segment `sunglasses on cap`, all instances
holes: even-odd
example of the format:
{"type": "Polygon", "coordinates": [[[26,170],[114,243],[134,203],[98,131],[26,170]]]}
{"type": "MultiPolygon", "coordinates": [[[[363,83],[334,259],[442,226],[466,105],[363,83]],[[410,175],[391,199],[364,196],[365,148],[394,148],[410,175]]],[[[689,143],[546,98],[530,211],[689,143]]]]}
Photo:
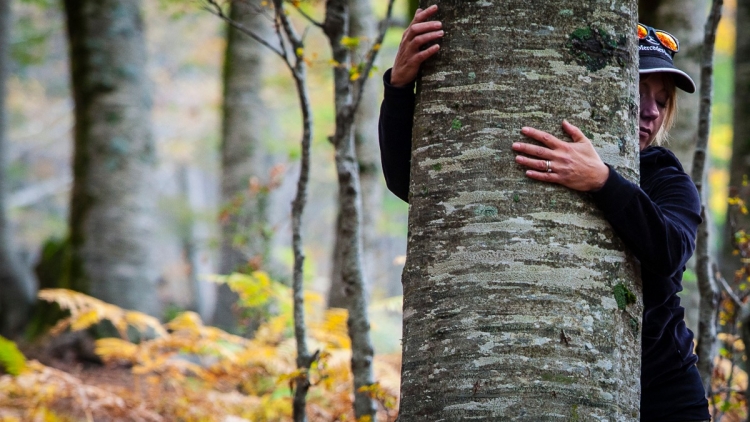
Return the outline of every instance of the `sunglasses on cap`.
{"type": "Polygon", "coordinates": [[[648,38],[649,34],[653,34],[654,38],[659,41],[660,44],[667,49],[675,53],[679,51],[679,43],[676,37],[665,31],[638,23],[637,34],[640,41],[648,38]]]}

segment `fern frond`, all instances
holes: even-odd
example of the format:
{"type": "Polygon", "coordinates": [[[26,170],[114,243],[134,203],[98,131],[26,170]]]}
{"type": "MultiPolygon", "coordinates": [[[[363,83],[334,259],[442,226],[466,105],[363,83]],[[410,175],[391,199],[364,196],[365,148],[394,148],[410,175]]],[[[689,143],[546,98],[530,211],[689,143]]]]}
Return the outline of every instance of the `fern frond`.
{"type": "Polygon", "coordinates": [[[71,315],[57,323],[51,330],[51,334],[56,335],[69,328],[74,331],[87,329],[105,319],[110,321],[116,327],[122,338],[127,338],[127,327],[132,326],[143,332],[150,329],[160,336],[165,336],[166,332],[157,319],[148,315],[134,311],[128,311],[79,292],[66,289],[44,289],[39,292],[38,297],[43,300],[56,303],[63,309],[69,311],[71,315]]]}
{"type": "Polygon", "coordinates": [[[139,350],[138,346],[122,339],[114,338],[104,338],[96,341],[95,344],[95,353],[99,356],[106,362],[125,361],[136,362],[139,350]]]}

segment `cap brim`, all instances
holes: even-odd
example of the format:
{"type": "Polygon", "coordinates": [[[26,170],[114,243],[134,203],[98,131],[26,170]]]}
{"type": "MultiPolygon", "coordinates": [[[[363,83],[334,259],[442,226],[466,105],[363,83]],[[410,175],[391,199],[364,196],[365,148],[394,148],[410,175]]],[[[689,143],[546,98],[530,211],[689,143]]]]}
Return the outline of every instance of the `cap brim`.
{"type": "Polygon", "coordinates": [[[640,74],[663,73],[669,73],[673,74],[673,78],[675,82],[676,87],[679,88],[688,93],[694,93],[696,90],[696,86],[692,79],[684,72],[678,69],[674,68],[653,68],[655,69],[640,70],[639,72],[640,74]]]}

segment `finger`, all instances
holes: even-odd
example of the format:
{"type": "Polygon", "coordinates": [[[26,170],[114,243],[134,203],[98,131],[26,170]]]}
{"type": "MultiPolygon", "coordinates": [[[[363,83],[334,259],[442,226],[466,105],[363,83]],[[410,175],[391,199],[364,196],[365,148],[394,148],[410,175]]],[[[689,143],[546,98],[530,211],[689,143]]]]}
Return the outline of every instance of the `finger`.
{"type": "Polygon", "coordinates": [[[529,127],[525,127],[521,129],[522,134],[523,134],[542,143],[551,149],[559,148],[564,142],[558,139],[550,134],[546,132],[529,127]]]}
{"type": "Polygon", "coordinates": [[[426,21],[428,22],[417,23],[410,26],[409,30],[411,34],[415,36],[428,32],[432,31],[436,31],[442,29],[442,21],[426,21]]]}
{"type": "Polygon", "coordinates": [[[421,51],[413,56],[413,60],[414,60],[416,64],[420,64],[439,51],[440,47],[438,44],[435,44],[422,51],[421,51]]]}
{"type": "Polygon", "coordinates": [[[443,36],[444,32],[441,30],[439,31],[435,31],[420,35],[414,38],[410,47],[414,48],[419,49],[425,44],[435,40],[443,36]]]}
{"type": "Polygon", "coordinates": [[[432,5],[425,9],[418,8],[412,21],[412,23],[423,22],[428,19],[436,13],[438,9],[437,5],[432,5]]]}
{"type": "Polygon", "coordinates": [[[566,120],[563,120],[562,126],[564,131],[571,137],[574,142],[580,142],[587,141],[588,139],[579,128],[573,125],[566,120]]]}
{"type": "Polygon", "coordinates": [[[543,172],[532,170],[526,170],[526,176],[532,179],[551,183],[562,184],[563,180],[559,174],[555,173],[551,173],[543,172]]]}
{"type": "MultiPolygon", "coordinates": [[[[541,160],[533,159],[523,156],[516,156],[515,161],[519,164],[541,172],[547,172],[547,162],[550,160],[541,160]]],[[[550,163],[550,169],[551,167],[551,161],[550,163]]]]}
{"type": "Polygon", "coordinates": [[[548,148],[541,146],[518,142],[517,142],[512,145],[512,150],[519,152],[532,156],[540,158],[548,159],[553,158],[552,151],[548,148]]]}
{"type": "Polygon", "coordinates": [[[420,23],[411,25],[404,33],[401,39],[405,41],[410,41],[423,34],[435,32],[441,32],[442,23],[438,21],[427,21],[429,22],[420,23]]]}

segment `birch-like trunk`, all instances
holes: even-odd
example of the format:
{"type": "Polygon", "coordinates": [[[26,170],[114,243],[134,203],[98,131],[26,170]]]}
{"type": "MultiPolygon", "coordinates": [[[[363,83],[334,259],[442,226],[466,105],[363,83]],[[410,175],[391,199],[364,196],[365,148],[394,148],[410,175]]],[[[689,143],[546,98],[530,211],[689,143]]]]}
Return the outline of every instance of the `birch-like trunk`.
{"type": "Polygon", "coordinates": [[[33,283],[30,270],[21,263],[12,246],[9,222],[6,213],[6,204],[7,186],[5,176],[8,155],[6,149],[8,127],[5,101],[7,93],[6,85],[9,72],[10,50],[10,32],[12,20],[11,9],[11,0],[0,0],[0,335],[8,337],[15,335],[27,321],[30,307],[33,302],[33,283]]]}
{"type": "MultiPolygon", "coordinates": [[[[270,241],[266,234],[267,216],[266,194],[261,192],[254,196],[249,195],[249,180],[254,176],[264,180],[262,137],[266,114],[261,96],[266,47],[228,24],[227,44],[224,65],[224,94],[221,156],[222,160],[221,191],[221,203],[223,208],[230,210],[222,222],[220,261],[219,270],[224,275],[247,267],[248,261],[253,260],[261,265],[265,264],[269,255],[270,241]]],[[[230,19],[264,37],[269,33],[272,24],[261,14],[261,0],[235,1],[231,2],[230,19]]],[[[221,285],[218,290],[216,311],[213,320],[215,325],[228,329],[234,329],[237,322],[232,310],[239,297],[226,285],[221,285]]]]}
{"type": "MultiPolygon", "coordinates": [[[[354,409],[356,418],[367,416],[374,420],[376,411],[374,402],[366,393],[358,392],[359,388],[371,385],[374,381],[372,364],[374,350],[369,336],[370,328],[367,312],[364,275],[362,263],[362,239],[361,235],[362,213],[359,166],[356,155],[354,136],[354,114],[355,108],[353,86],[350,79],[349,65],[334,66],[334,93],[336,124],[333,141],[335,148],[335,160],[339,186],[338,202],[341,216],[338,246],[342,247],[341,266],[342,281],[349,296],[347,301],[348,319],[347,325],[352,347],[352,355],[351,366],[353,378],[354,398],[354,409]]],[[[350,50],[341,43],[343,37],[348,35],[349,25],[348,0],[328,0],[326,4],[326,14],[323,28],[332,50],[332,57],[337,63],[346,64],[350,62],[350,50]]]]}
{"type": "Polygon", "coordinates": [[[640,329],[643,306],[638,266],[586,194],[525,178],[523,169],[514,163],[511,142],[526,140],[519,134],[522,126],[533,126],[565,139],[560,126],[564,118],[583,129],[605,161],[630,180],[638,182],[637,92],[636,3],[630,0],[591,2],[564,0],[541,2],[436,0],[446,34],[437,57],[425,64],[418,88],[413,137],[407,262],[404,271],[404,324],[400,422],[431,420],[554,420],[639,421],[640,377],[640,329]],[[632,304],[621,297],[630,291],[637,297],[632,304]]]}
{"type": "Polygon", "coordinates": [[[75,105],[75,146],[73,168],[74,180],[69,219],[71,250],[67,276],[70,287],[124,308],[138,310],[157,316],[160,312],[156,288],[159,275],[155,235],[155,196],[153,191],[156,155],[151,126],[152,86],[146,74],[146,49],[140,0],[65,0],[72,80],[75,105]]]}
{"type": "MultiPolygon", "coordinates": [[[[680,41],[680,51],[675,57],[675,66],[685,71],[696,79],[698,90],[701,82],[697,78],[700,72],[700,59],[703,40],[703,29],[708,13],[706,0],[652,0],[639,2],[639,19],[642,23],[673,33],[680,41]]],[[[670,137],[667,146],[674,152],[685,168],[691,168],[698,126],[699,96],[678,90],[678,98],[679,110],[673,127],[670,131],[670,137]]]]}
{"type": "MultiPolygon", "coordinates": [[[[361,101],[355,113],[354,136],[356,155],[359,166],[361,195],[364,211],[362,215],[363,269],[365,284],[365,291],[368,295],[377,276],[380,262],[379,245],[376,227],[383,201],[383,188],[377,132],[379,110],[378,103],[378,81],[366,81],[361,101]]],[[[354,62],[362,61],[378,34],[377,21],[372,9],[370,0],[349,0],[350,20],[349,37],[361,38],[360,45],[354,52],[354,62]]],[[[341,269],[343,248],[339,246],[341,237],[341,212],[337,217],[335,249],[333,251],[333,261],[331,275],[331,285],[328,296],[328,306],[346,308],[348,297],[341,275],[341,269]]]]}

